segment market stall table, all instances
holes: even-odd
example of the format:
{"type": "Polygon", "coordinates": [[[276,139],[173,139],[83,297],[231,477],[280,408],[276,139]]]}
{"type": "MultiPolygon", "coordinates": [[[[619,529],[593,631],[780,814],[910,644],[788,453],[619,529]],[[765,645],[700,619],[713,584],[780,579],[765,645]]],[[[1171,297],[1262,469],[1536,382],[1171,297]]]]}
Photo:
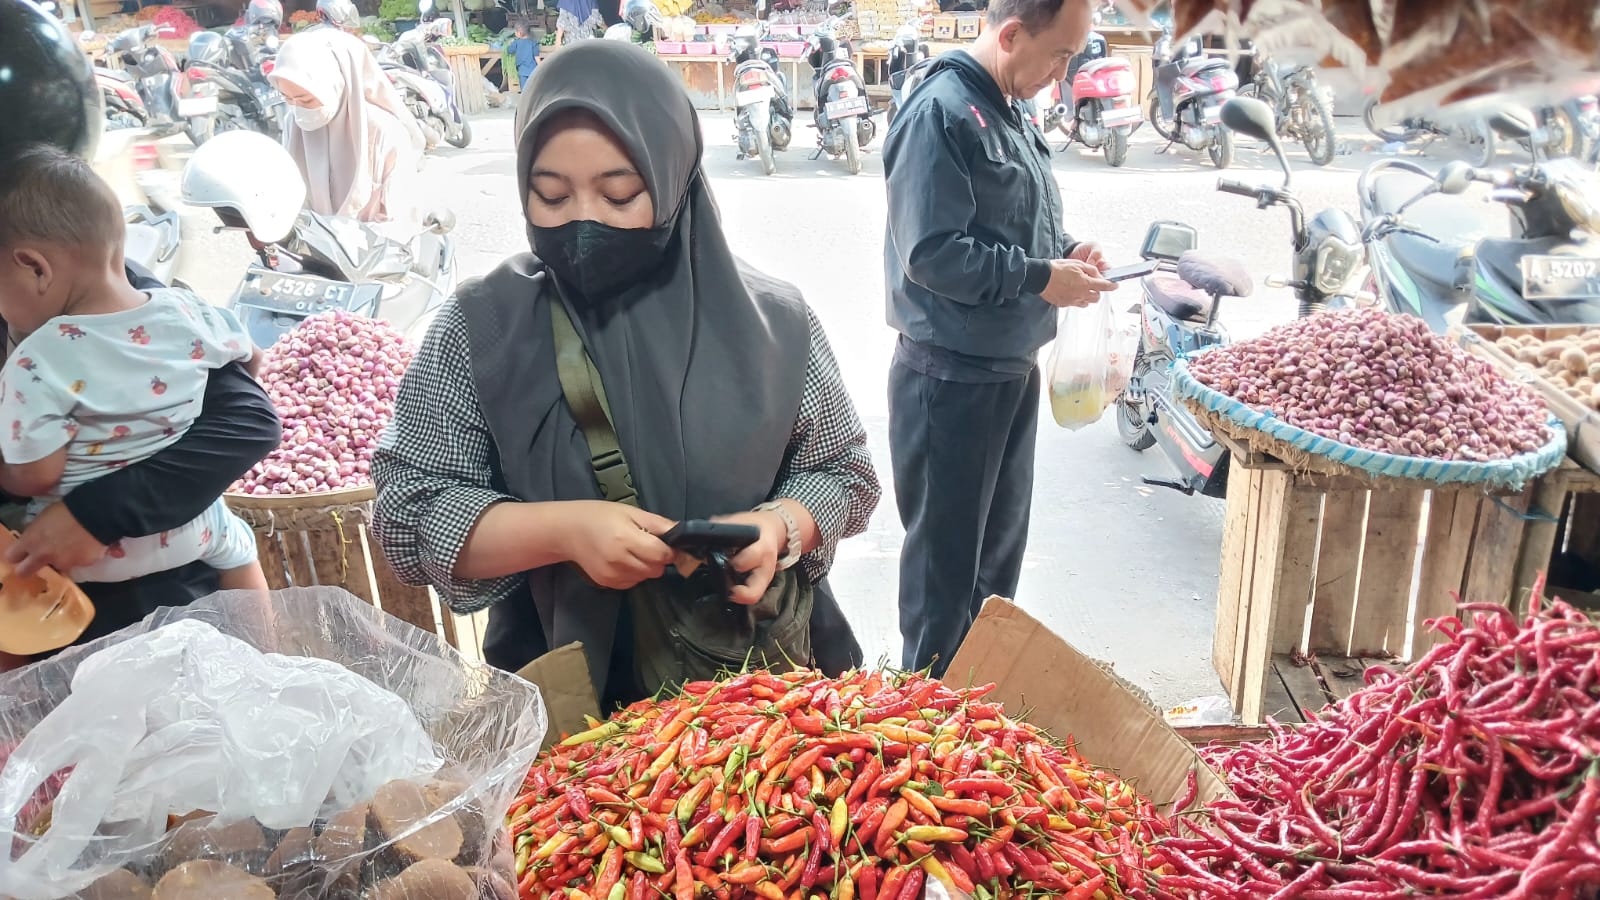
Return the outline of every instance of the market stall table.
{"type": "Polygon", "coordinates": [[[463,114],[468,115],[483,112],[488,107],[484,85],[487,73],[502,57],[501,53],[485,45],[476,44],[443,47],[450,65],[455,85],[457,101],[463,114]]]}
{"type": "MultiPolygon", "coordinates": [[[[707,55],[663,54],[658,57],[677,71],[698,109],[733,109],[731,91],[733,66],[726,55],[707,55]]],[[[803,57],[781,57],[778,64],[788,80],[792,99],[797,109],[811,109],[814,105],[810,90],[811,67],[803,57]]]]}

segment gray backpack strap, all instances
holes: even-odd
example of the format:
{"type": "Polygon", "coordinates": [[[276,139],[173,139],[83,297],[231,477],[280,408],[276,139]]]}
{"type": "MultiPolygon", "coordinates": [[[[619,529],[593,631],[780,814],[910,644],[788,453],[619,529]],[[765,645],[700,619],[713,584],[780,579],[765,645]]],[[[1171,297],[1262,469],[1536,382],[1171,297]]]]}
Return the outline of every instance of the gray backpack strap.
{"type": "Polygon", "coordinates": [[[621,449],[599,374],[562,303],[553,296],[549,303],[555,347],[557,351],[557,370],[565,399],[583,433],[590,450],[592,464],[602,496],[605,500],[637,506],[637,495],[627,463],[621,449]]]}

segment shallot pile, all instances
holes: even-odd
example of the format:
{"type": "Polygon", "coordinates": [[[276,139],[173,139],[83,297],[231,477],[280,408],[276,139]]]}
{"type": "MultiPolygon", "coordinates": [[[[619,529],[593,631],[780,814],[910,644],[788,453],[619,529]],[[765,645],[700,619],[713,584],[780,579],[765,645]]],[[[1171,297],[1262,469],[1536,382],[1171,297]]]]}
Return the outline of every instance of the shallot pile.
{"type": "Polygon", "coordinates": [[[1255,339],[1236,343],[1198,356],[1191,362],[1189,371],[1201,384],[1307,431],[1355,447],[1402,456],[1479,462],[1503,459],[1539,449],[1551,439],[1544,404],[1527,389],[1505,378],[1490,363],[1469,355],[1441,336],[1432,333],[1421,319],[1365,309],[1321,313],[1282,325],[1255,339]]]}
{"type": "Polygon", "coordinates": [[[1150,896],[1149,881],[1169,870],[1154,843],[1166,824],[1127,782],[1088,766],[1074,753],[982,698],[987,688],[957,690],[918,675],[856,672],[835,680],[808,670],[781,675],[753,671],[722,682],[693,682],[673,701],[638,703],[588,731],[571,736],[535,763],[509,815],[521,897],[584,900],[637,900],[713,898],[921,900],[925,880],[985,900],[1051,895],[1076,900],[1150,896]]]}
{"type": "Polygon", "coordinates": [[[386,323],[339,310],[310,317],[265,351],[260,378],[283,422],[283,443],[232,487],[234,492],[258,496],[303,494],[368,485],[370,461],[380,434],[390,419],[401,378],[413,355],[402,334],[386,323]]]}
{"type": "Polygon", "coordinates": [[[1521,899],[1593,897],[1600,886],[1600,836],[1595,832],[1600,796],[1600,627],[1559,600],[1543,613],[1535,590],[1532,613],[1521,623],[1504,606],[1470,603],[1460,608],[1470,622],[1448,617],[1433,625],[1449,638],[1400,674],[1375,666],[1365,675],[1370,685],[1293,731],[1276,727],[1271,741],[1207,751],[1208,761],[1223,773],[1237,798],[1212,801],[1197,820],[1180,819],[1164,848],[1183,874],[1160,881],[1161,896],[1210,898],[1275,897],[1340,899],[1422,897],[1521,899]]]}

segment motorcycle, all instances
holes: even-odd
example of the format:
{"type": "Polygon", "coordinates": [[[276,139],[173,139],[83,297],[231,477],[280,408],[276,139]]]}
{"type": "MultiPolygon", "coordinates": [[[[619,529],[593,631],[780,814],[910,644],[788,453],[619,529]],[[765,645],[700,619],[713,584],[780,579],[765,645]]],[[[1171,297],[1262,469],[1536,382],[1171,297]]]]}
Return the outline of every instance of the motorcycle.
{"type": "Polygon", "coordinates": [[[146,124],[170,130],[182,128],[198,145],[209,132],[210,119],[216,112],[219,103],[215,92],[208,86],[197,89],[182,70],[174,56],[162,46],[148,44],[153,37],[174,33],[172,28],[144,25],[122,31],[110,42],[108,50],[115,55],[123,70],[129,77],[147,112],[146,124]]]}
{"type": "Polygon", "coordinates": [[[932,63],[932,57],[928,44],[920,39],[920,21],[903,24],[897,31],[895,39],[889,50],[888,65],[891,93],[891,99],[886,121],[890,126],[913,86],[919,83],[932,63]]]}
{"type": "Polygon", "coordinates": [[[1495,133],[1485,118],[1470,118],[1447,122],[1421,116],[1408,117],[1393,124],[1383,124],[1378,116],[1379,98],[1373,97],[1368,99],[1363,111],[1363,120],[1370,132],[1388,144],[1421,145],[1418,150],[1425,150],[1433,144],[1442,141],[1451,147],[1452,153],[1474,165],[1484,167],[1491,165],[1496,153],[1495,133]]]}
{"type": "Polygon", "coordinates": [[[834,158],[845,157],[851,175],[861,172],[861,148],[869,144],[875,135],[876,126],[872,120],[864,81],[856,70],[850,55],[848,42],[839,42],[834,35],[836,19],[822,26],[807,41],[807,55],[814,70],[813,91],[815,99],[814,126],[818,132],[818,148],[813,160],[825,152],[834,158]]]}
{"type": "Polygon", "coordinates": [[[1411,161],[1389,159],[1371,165],[1358,180],[1363,239],[1372,273],[1371,287],[1389,310],[1422,317],[1435,332],[1466,323],[1545,325],[1600,322],[1600,216],[1590,175],[1574,160],[1564,159],[1489,171],[1452,160],[1435,173],[1411,161]],[[1506,206],[1509,222],[1492,206],[1461,197],[1474,184],[1490,185],[1489,199],[1506,206]]]}
{"type": "Polygon", "coordinates": [[[1305,146],[1308,156],[1315,165],[1325,166],[1333,161],[1336,151],[1336,132],[1333,119],[1333,93],[1331,88],[1319,84],[1316,69],[1308,65],[1280,65],[1259,50],[1250,49],[1254,57],[1253,80],[1240,89],[1240,95],[1254,97],[1267,103],[1273,110],[1277,134],[1297,140],[1305,146]]]}
{"type": "Polygon", "coordinates": [[[256,254],[228,303],[258,346],[268,347],[308,317],[337,309],[388,321],[414,341],[420,340],[437,311],[455,291],[458,274],[452,237],[455,217],[448,211],[429,212],[418,231],[403,240],[393,239],[370,225],[348,217],[324,216],[302,208],[306,189],[294,161],[281,146],[262,135],[242,131],[220,135],[197,150],[184,169],[181,195],[189,205],[212,208],[223,224],[216,230],[243,230],[256,254]]]}
{"type": "Polygon", "coordinates": [[[735,117],[736,139],[740,159],[759,158],[765,175],[772,175],[775,170],[774,151],[786,150],[792,137],[793,110],[790,104],[787,86],[779,70],[778,57],[773,49],[760,47],[760,35],[754,28],[746,27],[737,32],[731,44],[730,59],[734,63],[735,117]]]}
{"type": "Polygon", "coordinates": [[[1152,53],[1156,84],[1147,99],[1147,117],[1157,132],[1169,142],[1163,152],[1180,141],[1191,150],[1205,150],[1218,170],[1227,168],[1234,158],[1233,134],[1221,124],[1220,111],[1224,103],[1233,97],[1238,85],[1237,73],[1224,60],[1206,56],[1198,39],[1191,39],[1175,50],[1169,29],[1156,43],[1152,53]]]}
{"type": "Polygon", "coordinates": [[[91,163],[95,172],[111,187],[123,209],[125,224],[124,257],[165,284],[173,284],[180,260],[181,242],[181,220],[173,205],[164,204],[158,200],[159,193],[151,174],[156,167],[156,149],[150,133],[143,129],[123,128],[103,132],[91,163]]]}
{"type": "Polygon", "coordinates": [[[267,77],[272,69],[272,53],[277,43],[276,34],[258,45],[243,29],[234,29],[225,34],[199,32],[191,37],[185,70],[192,82],[212,85],[217,89],[219,105],[208,132],[199,136],[206,139],[217,133],[234,130],[251,130],[276,138],[281,136],[288,105],[267,77]]]}
{"type": "Polygon", "coordinates": [[[1066,79],[1052,87],[1052,100],[1043,111],[1041,126],[1047,130],[1058,128],[1068,139],[1068,146],[1075,140],[1092,149],[1102,149],[1109,166],[1120,167],[1125,163],[1130,137],[1142,123],[1142,114],[1134,98],[1136,82],[1131,63],[1126,58],[1109,56],[1104,36],[1095,32],[1090,34],[1084,50],[1069,63],[1066,79]]]}
{"type": "Polygon", "coordinates": [[[96,83],[101,92],[107,130],[140,129],[148,127],[150,114],[138,92],[131,76],[124,72],[96,65],[94,69],[96,83]]]}
{"type": "Polygon", "coordinates": [[[403,94],[416,119],[430,135],[430,144],[438,143],[434,136],[458,148],[466,148],[472,141],[471,126],[462,112],[455,95],[454,76],[438,42],[452,33],[450,19],[439,18],[408,31],[396,40],[390,52],[380,59],[380,63],[403,94]]]}
{"type": "MultiPolygon", "coordinates": [[[[1197,233],[1191,226],[1166,220],[1151,225],[1140,255],[1156,269],[1142,279],[1139,343],[1131,379],[1116,401],[1118,434],[1127,446],[1141,452],[1158,444],[1177,474],[1168,478],[1146,477],[1147,483],[1211,497],[1225,497],[1230,460],[1228,452],[1175,395],[1170,371],[1176,359],[1231,342],[1217,318],[1223,297],[1248,298],[1254,285],[1243,265],[1232,259],[1197,252],[1197,233]]],[[[1339,210],[1326,210],[1309,219],[1291,190],[1292,173],[1275,128],[1275,110],[1253,98],[1234,98],[1222,107],[1221,120],[1230,130],[1269,144],[1285,176],[1280,187],[1218,180],[1218,191],[1254,199],[1259,210],[1281,206],[1289,211],[1293,258],[1292,278],[1285,282],[1269,279],[1269,283],[1294,289],[1300,316],[1376,299],[1357,290],[1363,266],[1359,228],[1349,215],[1339,210]]]]}

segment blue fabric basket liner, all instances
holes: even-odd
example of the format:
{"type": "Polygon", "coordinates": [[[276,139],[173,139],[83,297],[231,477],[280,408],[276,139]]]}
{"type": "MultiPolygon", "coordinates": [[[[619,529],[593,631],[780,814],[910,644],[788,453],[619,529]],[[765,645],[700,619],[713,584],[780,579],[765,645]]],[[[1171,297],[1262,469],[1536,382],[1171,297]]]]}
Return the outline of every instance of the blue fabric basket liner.
{"type": "Polygon", "coordinates": [[[1552,415],[1546,425],[1552,437],[1542,448],[1505,459],[1485,462],[1437,460],[1396,455],[1364,449],[1324,437],[1285,422],[1272,413],[1260,411],[1200,383],[1189,373],[1187,359],[1178,359],[1173,365],[1173,379],[1176,396],[1194,401],[1207,410],[1235,424],[1262,432],[1267,436],[1302,451],[1373,476],[1413,480],[1442,484],[1469,484],[1520,491],[1527,482],[1559,465],[1566,452],[1566,431],[1560,420],[1552,415]]]}

